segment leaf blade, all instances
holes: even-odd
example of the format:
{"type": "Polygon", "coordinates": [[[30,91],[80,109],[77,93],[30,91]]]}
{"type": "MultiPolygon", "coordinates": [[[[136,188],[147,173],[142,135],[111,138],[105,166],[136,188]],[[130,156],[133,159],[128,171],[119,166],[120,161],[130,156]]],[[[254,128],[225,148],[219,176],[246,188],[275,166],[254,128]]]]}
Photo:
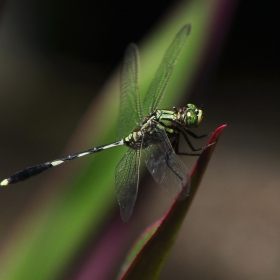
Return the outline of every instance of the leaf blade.
{"type": "MultiPolygon", "coordinates": [[[[226,125],[223,125],[217,128],[208,141],[208,145],[213,144],[205,149],[204,149],[195,166],[191,174],[191,187],[190,194],[185,200],[181,199],[181,195],[183,195],[184,189],[181,192],[167,213],[159,220],[149,227],[149,228],[139,241],[147,239],[147,236],[151,235],[138,252],[132,250],[132,253],[135,257],[129,265],[127,262],[127,269],[122,276],[120,280],[136,279],[134,280],[147,279],[156,279],[159,275],[170,250],[175,240],[185,217],[201,181],[214,150],[217,142],[222,131],[225,129],[226,125]]],[[[128,259],[133,259],[130,255],[128,259]]],[[[138,249],[139,245],[135,248],[138,249]]]]}

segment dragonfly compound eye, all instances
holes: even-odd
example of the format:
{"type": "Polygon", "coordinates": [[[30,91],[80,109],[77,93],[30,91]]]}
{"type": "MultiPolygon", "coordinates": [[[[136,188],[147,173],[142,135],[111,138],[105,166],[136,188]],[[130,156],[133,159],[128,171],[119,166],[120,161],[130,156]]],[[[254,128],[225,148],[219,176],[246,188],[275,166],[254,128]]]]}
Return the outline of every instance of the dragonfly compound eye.
{"type": "Polygon", "coordinates": [[[195,105],[191,104],[187,104],[187,109],[185,121],[188,128],[197,127],[200,123],[203,118],[203,114],[202,110],[198,109],[197,108],[195,105]]]}

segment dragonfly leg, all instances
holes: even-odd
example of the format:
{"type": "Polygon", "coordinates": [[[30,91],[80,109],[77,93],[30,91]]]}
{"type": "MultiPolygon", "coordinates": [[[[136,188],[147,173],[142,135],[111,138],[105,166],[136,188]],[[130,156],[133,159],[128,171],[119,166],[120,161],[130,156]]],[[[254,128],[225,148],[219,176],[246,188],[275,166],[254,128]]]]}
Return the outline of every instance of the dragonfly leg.
{"type": "Polygon", "coordinates": [[[177,177],[181,180],[182,184],[183,187],[184,182],[183,178],[179,175],[177,171],[171,166],[170,161],[170,155],[172,155],[173,151],[168,151],[166,154],[166,163],[167,165],[177,177]]]}
{"type": "MultiPolygon", "coordinates": [[[[172,144],[173,149],[174,149],[176,154],[180,155],[195,156],[199,156],[202,154],[200,153],[192,153],[194,152],[203,150],[204,149],[216,143],[212,143],[208,145],[200,147],[201,148],[194,148],[194,147],[189,139],[187,134],[185,133],[188,132],[191,136],[195,135],[194,133],[189,131],[190,130],[185,130],[187,131],[182,131],[181,135],[182,134],[187,143],[190,148],[193,152],[182,152],[179,151],[179,148],[180,134],[178,134],[172,144]]],[[[206,134],[199,136],[195,139],[199,139],[207,136],[210,134],[206,134]]]]}
{"type": "Polygon", "coordinates": [[[208,133],[200,135],[198,135],[191,131],[187,129],[183,131],[189,134],[189,135],[196,139],[199,139],[204,138],[213,134],[213,132],[208,133]]]}
{"type": "MultiPolygon", "coordinates": [[[[172,143],[172,146],[176,154],[180,155],[195,156],[200,156],[201,154],[202,153],[185,152],[180,152],[179,150],[180,134],[178,134],[172,143]]],[[[188,145],[191,149],[193,151],[199,151],[203,149],[205,147],[202,147],[198,149],[194,148],[194,147],[188,138],[184,133],[181,134],[183,134],[186,141],[188,145]]]]}
{"type": "Polygon", "coordinates": [[[190,183],[190,179],[188,175],[187,178],[184,179],[174,167],[172,163],[172,159],[171,158],[173,153],[174,156],[174,152],[173,150],[166,153],[166,164],[171,171],[180,179],[182,188],[184,189],[183,194],[179,200],[182,198],[184,199],[187,195],[188,197],[190,193],[190,188],[191,184],[190,183]]]}

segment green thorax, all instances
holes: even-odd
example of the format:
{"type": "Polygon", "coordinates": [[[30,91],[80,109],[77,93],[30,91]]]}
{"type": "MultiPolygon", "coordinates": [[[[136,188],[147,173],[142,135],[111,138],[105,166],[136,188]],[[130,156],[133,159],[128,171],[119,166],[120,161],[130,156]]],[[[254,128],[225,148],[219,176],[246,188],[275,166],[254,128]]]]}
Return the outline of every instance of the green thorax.
{"type": "Polygon", "coordinates": [[[162,129],[166,131],[169,137],[174,136],[182,131],[182,128],[187,129],[197,127],[200,123],[203,117],[203,112],[194,105],[192,104],[187,104],[186,107],[180,108],[173,107],[173,110],[162,110],[158,109],[152,114],[147,116],[141,124],[131,133],[124,139],[124,143],[128,146],[133,149],[137,149],[141,148],[141,143],[144,137],[147,140],[146,145],[153,144],[153,131],[156,129],[162,129]]]}
{"type": "Polygon", "coordinates": [[[188,129],[191,128],[197,127],[200,123],[203,117],[203,112],[194,105],[192,104],[187,104],[187,106],[182,108],[178,108],[174,107],[173,110],[156,110],[156,117],[158,121],[164,128],[169,134],[179,133],[180,131],[179,127],[183,127],[188,129]]]}

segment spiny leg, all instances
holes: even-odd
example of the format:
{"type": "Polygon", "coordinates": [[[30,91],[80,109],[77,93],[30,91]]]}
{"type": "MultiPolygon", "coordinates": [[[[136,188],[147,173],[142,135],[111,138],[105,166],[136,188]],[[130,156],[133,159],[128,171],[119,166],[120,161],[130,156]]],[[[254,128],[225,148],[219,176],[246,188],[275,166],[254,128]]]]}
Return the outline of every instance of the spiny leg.
{"type": "MultiPolygon", "coordinates": [[[[180,155],[195,156],[200,156],[201,154],[202,153],[185,152],[180,152],[179,150],[180,134],[178,134],[172,143],[172,146],[176,154],[180,155]]],[[[188,141],[187,139],[186,141],[188,145],[192,150],[193,151],[198,151],[203,149],[204,147],[197,149],[195,149],[187,137],[188,141]]]]}
{"type": "Polygon", "coordinates": [[[200,139],[205,137],[209,135],[210,134],[204,134],[199,136],[188,130],[183,130],[185,131],[181,131],[181,133],[177,135],[175,139],[172,144],[173,147],[176,153],[176,154],[180,155],[195,156],[199,156],[202,154],[200,153],[192,153],[194,152],[203,150],[203,149],[208,147],[212,145],[212,144],[205,146],[203,146],[199,148],[195,148],[192,144],[188,137],[187,133],[194,137],[196,139],[200,139]],[[190,148],[193,152],[184,152],[180,152],[179,150],[180,134],[182,134],[187,143],[190,148]]]}
{"type": "Polygon", "coordinates": [[[159,124],[151,134],[147,133],[143,141],[146,143],[152,139],[153,145],[152,143],[143,149],[143,153],[145,154],[145,162],[148,169],[154,179],[161,187],[164,191],[174,197],[176,197],[181,190],[183,186],[189,179],[189,173],[183,162],[180,159],[175,153],[168,138],[164,129],[163,130],[159,124]]]}
{"type": "Polygon", "coordinates": [[[181,180],[182,184],[183,187],[184,181],[183,179],[175,169],[175,168],[172,167],[170,163],[170,156],[172,155],[173,151],[170,151],[166,152],[166,163],[167,165],[174,174],[181,180]]]}
{"type": "Polygon", "coordinates": [[[0,186],[4,186],[26,180],[33,176],[37,175],[46,170],[64,163],[68,161],[72,160],[91,154],[96,153],[105,149],[106,149],[122,145],[124,145],[124,142],[125,141],[121,140],[111,144],[93,148],[90,149],[79,153],[75,153],[65,157],[48,162],[27,168],[16,173],[12,175],[8,178],[1,181],[0,186]]]}
{"type": "MultiPolygon", "coordinates": [[[[196,139],[200,139],[204,138],[208,136],[210,136],[214,133],[212,132],[200,135],[197,135],[193,132],[187,129],[186,129],[182,132],[186,132],[184,133],[183,133],[185,139],[187,138],[189,140],[186,134],[185,133],[187,133],[192,136],[192,137],[196,139]]],[[[197,151],[200,150],[207,148],[215,144],[217,142],[214,142],[205,146],[203,146],[200,148],[196,149],[197,151]]]]}
{"type": "Polygon", "coordinates": [[[201,139],[206,137],[212,135],[212,132],[200,135],[198,135],[188,129],[184,129],[184,132],[188,133],[189,135],[196,139],[201,139]]]}
{"type": "Polygon", "coordinates": [[[183,179],[175,168],[176,167],[173,167],[170,161],[171,161],[172,154],[175,152],[172,150],[168,151],[170,152],[166,152],[166,163],[170,170],[180,179],[182,183],[182,187],[184,187],[184,183],[187,184],[185,189],[184,190],[183,195],[184,197],[189,195],[190,191],[191,184],[190,179],[190,178],[185,182],[184,181],[184,179],[183,179]]]}

